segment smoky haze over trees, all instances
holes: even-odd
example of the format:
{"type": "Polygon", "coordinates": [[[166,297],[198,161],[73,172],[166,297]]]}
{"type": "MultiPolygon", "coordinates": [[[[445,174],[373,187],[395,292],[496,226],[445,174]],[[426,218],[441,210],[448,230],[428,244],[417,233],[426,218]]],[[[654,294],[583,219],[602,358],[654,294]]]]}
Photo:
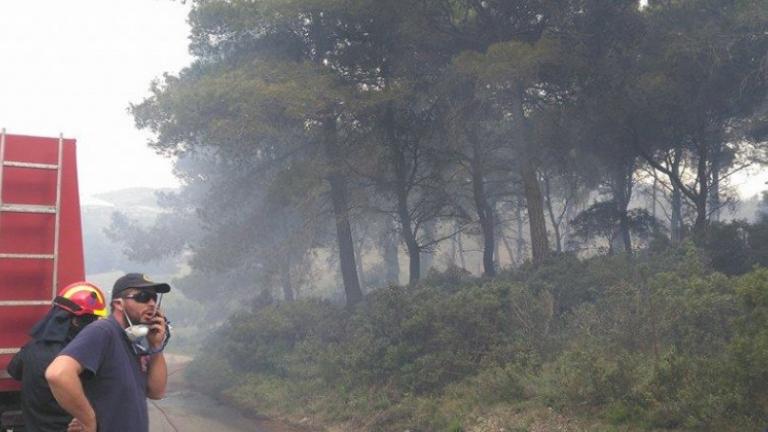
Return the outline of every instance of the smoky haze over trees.
{"type": "MultiPolygon", "coordinates": [[[[635,254],[655,241],[674,245],[689,239],[703,243],[724,206],[735,198],[728,181],[733,173],[766,160],[768,71],[767,2],[707,0],[651,1],[643,8],[635,0],[502,0],[304,0],[224,1],[192,1],[190,48],[196,60],[176,75],[168,75],[152,85],[150,97],[131,106],[138,127],[154,132],[151,148],[178,159],[175,173],[184,181],[181,191],[163,200],[169,210],[142,239],[145,249],[133,252],[144,259],[187,253],[192,270],[187,282],[203,291],[211,274],[226,275],[243,295],[255,296],[262,287],[278,287],[282,298],[291,301],[316,284],[318,268],[337,270],[347,306],[361,302],[365,289],[421,279],[437,251],[447,252],[452,265],[463,266],[465,249],[477,245],[482,253],[482,273],[491,278],[502,268],[526,261],[537,267],[557,252],[635,254]]],[[[137,228],[122,219],[110,235],[127,240],[137,228]]]]}
{"type": "Polygon", "coordinates": [[[108,232],[137,261],[182,256],[190,271],[177,283],[188,297],[215,307],[197,307],[211,336],[201,343],[197,331],[185,341],[201,347],[188,371],[198,389],[250,411],[310,420],[342,430],[617,430],[759,430],[768,416],[767,334],[768,298],[768,195],[750,200],[732,221],[737,198],[731,182],[733,175],[768,163],[768,0],[683,0],[639,2],[634,0],[199,0],[190,2],[192,65],[153,83],[149,97],[130,106],[138,127],[152,131],[151,148],[174,158],[182,189],[162,196],[163,212],[150,227],[117,214],[108,232]]]}

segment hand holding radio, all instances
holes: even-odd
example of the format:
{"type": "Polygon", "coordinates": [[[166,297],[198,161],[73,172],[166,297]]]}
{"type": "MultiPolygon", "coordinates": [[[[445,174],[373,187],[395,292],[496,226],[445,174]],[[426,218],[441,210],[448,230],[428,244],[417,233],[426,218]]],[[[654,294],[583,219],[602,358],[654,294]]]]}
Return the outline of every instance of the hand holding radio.
{"type": "Polygon", "coordinates": [[[149,331],[147,337],[151,349],[156,350],[161,350],[167,337],[168,323],[163,313],[159,309],[154,316],[147,324],[149,327],[149,331]]]}

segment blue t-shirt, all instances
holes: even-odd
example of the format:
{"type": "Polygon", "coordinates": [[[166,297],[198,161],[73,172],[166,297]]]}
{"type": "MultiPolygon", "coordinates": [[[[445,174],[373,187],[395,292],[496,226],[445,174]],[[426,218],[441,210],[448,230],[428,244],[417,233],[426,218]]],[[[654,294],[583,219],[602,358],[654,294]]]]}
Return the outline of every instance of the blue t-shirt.
{"type": "MultiPolygon", "coordinates": [[[[142,370],[142,360],[134,352],[121,325],[112,317],[89,324],[61,351],[60,355],[67,355],[78,361],[85,370],[81,376],[85,393],[95,411],[99,431],[114,432],[148,432],[149,426],[147,407],[147,372],[142,370]]],[[[145,363],[149,358],[144,358],[145,363]]]]}

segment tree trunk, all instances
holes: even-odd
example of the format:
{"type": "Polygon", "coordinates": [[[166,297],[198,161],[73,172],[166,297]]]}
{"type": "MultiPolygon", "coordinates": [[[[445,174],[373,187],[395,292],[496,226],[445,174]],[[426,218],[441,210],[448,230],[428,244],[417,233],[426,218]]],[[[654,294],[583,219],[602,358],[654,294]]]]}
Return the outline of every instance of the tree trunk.
{"type": "Polygon", "coordinates": [[[577,196],[577,192],[573,191],[570,199],[566,202],[565,217],[565,221],[563,233],[563,239],[564,251],[570,251],[571,227],[571,222],[574,216],[574,208],[576,204],[577,196]]]}
{"type": "Polygon", "coordinates": [[[483,275],[489,277],[495,276],[496,272],[494,260],[495,244],[495,233],[494,212],[487,199],[485,188],[485,183],[482,160],[477,142],[475,140],[472,144],[473,148],[473,158],[471,162],[472,173],[471,174],[473,193],[476,209],[483,236],[483,275]]]}
{"type": "Polygon", "coordinates": [[[527,209],[529,221],[530,237],[533,264],[537,266],[541,264],[549,254],[549,245],[547,235],[544,211],[543,199],[538,180],[537,174],[532,162],[524,162],[521,168],[521,174],[523,182],[527,209]]]}
{"type": "Polygon", "coordinates": [[[630,230],[628,216],[626,208],[620,215],[620,222],[619,220],[620,227],[621,237],[624,248],[624,250],[628,255],[632,255],[633,251],[632,246],[630,230]]]}
{"type": "Polygon", "coordinates": [[[459,231],[457,235],[458,255],[459,255],[460,263],[461,268],[466,270],[467,268],[466,260],[462,241],[462,232],[459,231]]]}
{"type": "Polygon", "coordinates": [[[492,205],[493,210],[494,226],[494,241],[495,245],[494,250],[494,267],[498,272],[502,267],[501,258],[501,246],[502,226],[500,222],[500,218],[496,204],[492,205]]]}
{"type": "Polygon", "coordinates": [[[701,239],[705,233],[708,224],[707,215],[707,203],[708,197],[705,195],[698,197],[698,198],[695,204],[696,208],[696,218],[693,229],[693,232],[696,239],[701,239]]]}
{"type": "Polygon", "coordinates": [[[550,183],[548,176],[544,176],[545,198],[545,202],[550,219],[551,224],[553,228],[556,241],[556,251],[560,254],[563,250],[561,240],[561,236],[560,232],[559,223],[554,213],[552,202],[550,183]]]}
{"type": "Polygon", "coordinates": [[[408,183],[408,168],[406,162],[406,156],[402,147],[398,141],[394,131],[394,112],[391,104],[386,108],[385,125],[388,143],[395,176],[395,191],[397,203],[397,213],[400,225],[401,234],[406,247],[409,258],[409,284],[413,284],[420,279],[421,259],[420,254],[422,249],[419,245],[408,205],[408,198],[409,190],[408,183]]]}
{"type": "Polygon", "coordinates": [[[634,161],[628,162],[621,161],[615,169],[614,174],[614,179],[612,183],[613,197],[619,219],[619,229],[620,239],[623,244],[624,251],[629,255],[633,253],[628,214],[628,207],[631,199],[632,187],[632,179],[634,171],[634,161]]]}
{"type": "Polygon", "coordinates": [[[549,245],[547,235],[543,199],[534,160],[529,153],[529,149],[533,136],[528,120],[525,116],[523,104],[524,90],[523,84],[518,84],[512,97],[513,106],[512,114],[517,130],[517,138],[516,149],[520,156],[520,172],[524,189],[529,222],[533,266],[538,266],[545,260],[549,253],[549,245]]]}
{"type": "Polygon", "coordinates": [[[404,239],[409,257],[409,284],[415,284],[420,278],[420,249],[415,238],[410,230],[410,226],[406,227],[405,225],[410,225],[410,223],[401,221],[401,225],[404,225],[403,229],[407,229],[404,233],[404,239]]]}
{"type": "MultiPolygon", "coordinates": [[[[427,275],[429,271],[432,268],[434,255],[431,250],[426,250],[420,247],[420,272],[427,275]]],[[[425,243],[429,243],[433,241],[435,237],[436,224],[434,220],[430,220],[423,224],[423,230],[425,243]]],[[[418,234],[414,233],[414,237],[418,234]]]]}
{"type": "Polygon", "coordinates": [[[518,264],[522,264],[525,260],[523,257],[526,253],[526,242],[524,236],[524,227],[523,216],[522,207],[523,209],[522,197],[517,204],[515,209],[516,213],[517,225],[516,252],[516,260],[518,264]]]}
{"type": "Polygon", "coordinates": [[[708,220],[708,216],[707,212],[708,208],[707,204],[709,197],[709,174],[708,170],[709,166],[709,147],[704,140],[700,140],[698,145],[699,151],[699,160],[697,166],[697,175],[698,191],[695,202],[696,212],[696,219],[693,230],[696,238],[701,239],[705,233],[708,220]]]}
{"type": "Polygon", "coordinates": [[[679,244],[682,240],[682,198],[680,188],[674,184],[672,185],[671,206],[671,240],[673,244],[679,244]]]}
{"type": "Polygon", "coordinates": [[[346,297],[346,306],[352,306],[361,301],[363,296],[361,291],[356,267],[353,240],[349,217],[349,209],[347,199],[347,180],[340,168],[342,164],[337,141],[336,118],[332,117],[325,120],[324,124],[325,130],[324,145],[327,161],[330,167],[328,178],[335,219],[341,271],[346,297]]]}
{"type": "Polygon", "coordinates": [[[652,185],[652,193],[651,212],[652,216],[656,221],[657,217],[657,206],[658,184],[658,180],[655,174],[654,177],[652,185]]]}
{"type": "Polygon", "coordinates": [[[720,176],[722,153],[722,143],[717,142],[713,146],[711,158],[711,183],[709,191],[709,207],[711,210],[711,221],[720,222],[721,212],[720,189],[720,176]]]}
{"type": "Polygon", "coordinates": [[[394,227],[393,220],[387,218],[385,232],[382,239],[383,251],[383,258],[386,270],[386,279],[388,284],[399,284],[400,272],[398,254],[398,239],[394,227]]]}
{"type": "Polygon", "coordinates": [[[366,288],[366,282],[363,264],[363,256],[362,251],[364,244],[364,238],[361,238],[359,242],[354,242],[354,252],[356,260],[356,266],[358,277],[361,282],[361,292],[366,288]]]}
{"type": "MultiPolygon", "coordinates": [[[[672,181],[671,212],[671,239],[673,244],[678,244],[682,241],[683,237],[682,192],[679,185],[676,182],[672,181]]],[[[679,177],[680,175],[680,166],[682,159],[682,150],[676,150],[674,154],[674,158],[672,162],[671,171],[673,175],[679,177]]]]}

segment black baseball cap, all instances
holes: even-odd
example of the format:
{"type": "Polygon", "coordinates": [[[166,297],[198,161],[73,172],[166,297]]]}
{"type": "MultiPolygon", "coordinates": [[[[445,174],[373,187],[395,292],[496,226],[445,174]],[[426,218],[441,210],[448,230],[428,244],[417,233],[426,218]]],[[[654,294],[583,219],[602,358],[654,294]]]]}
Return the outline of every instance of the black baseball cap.
{"type": "Polygon", "coordinates": [[[158,293],[168,293],[171,288],[169,284],[165,283],[158,283],[153,281],[148,277],[141,273],[129,273],[116,280],[112,290],[112,298],[118,298],[121,292],[131,288],[136,289],[153,289],[158,293]]]}

